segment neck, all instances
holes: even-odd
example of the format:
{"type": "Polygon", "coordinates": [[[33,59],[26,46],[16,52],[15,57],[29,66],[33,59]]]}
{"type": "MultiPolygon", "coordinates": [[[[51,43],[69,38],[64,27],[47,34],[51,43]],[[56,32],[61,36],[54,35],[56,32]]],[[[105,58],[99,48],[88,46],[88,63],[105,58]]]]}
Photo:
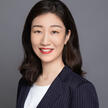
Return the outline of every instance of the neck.
{"type": "Polygon", "coordinates": [[[46,78],[44,79],[49,79],[54,78],[60,73],[64,66],[64,64],[62,60],[57,60],[59,61],[54,61],[50,63],[44,63],[43,61],[42,66],[42,70],[43,68],[42,75],[43,79],[46,78]]]}

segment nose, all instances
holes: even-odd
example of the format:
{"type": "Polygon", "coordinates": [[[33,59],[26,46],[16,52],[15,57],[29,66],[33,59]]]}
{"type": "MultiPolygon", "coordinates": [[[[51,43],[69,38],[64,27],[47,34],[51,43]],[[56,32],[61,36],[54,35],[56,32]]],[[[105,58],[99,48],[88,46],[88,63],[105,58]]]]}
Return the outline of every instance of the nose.
{"type": "Polygon", "coordinates": [[[44,33],[44,34],[41,40],[41,45],[46,46],[46,45],[50,45],[50,41],[48,33],[44,33]]]}

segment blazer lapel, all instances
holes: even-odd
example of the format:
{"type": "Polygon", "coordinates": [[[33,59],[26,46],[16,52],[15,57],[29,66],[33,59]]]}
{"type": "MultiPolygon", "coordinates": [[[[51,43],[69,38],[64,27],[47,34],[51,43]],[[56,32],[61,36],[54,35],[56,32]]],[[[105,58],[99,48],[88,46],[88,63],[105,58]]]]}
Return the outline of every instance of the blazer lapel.
{"type": "Polygon", "coordinates": [[[64,75],[65,70],[66,66],[64,66],[64,68],[62,70],[52,83],[51,85],[42,99],[38,105],[37,108],[51,108],[52,106],[56,101],[56,100],[60,98],[61,95],[62,97],[63,91],[63,85],[61,79],[61,75],[64,75]]]}
{"type": "Polygon", "coordinates": [[[51,85],[42,99],[38,105],[37,108],[51,108],[51,107],[57,99],[61,96],[62,92],[62,85],[60,81],[59,80],[61,79],[57,78],[51,85]]]}

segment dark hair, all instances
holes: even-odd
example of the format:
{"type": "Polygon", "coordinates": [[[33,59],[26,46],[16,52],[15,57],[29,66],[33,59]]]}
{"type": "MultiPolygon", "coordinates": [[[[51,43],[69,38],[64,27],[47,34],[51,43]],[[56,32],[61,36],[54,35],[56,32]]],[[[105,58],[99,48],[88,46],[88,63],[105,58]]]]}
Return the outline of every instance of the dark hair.
{"type": "Polygon", "coordinates": [[[33,6],[28,15],[25,23],[22,35],[22,42],[24,50],[24,59],[19,69],[24,78],[31,84],[35,82],[38,77],[42,72],[42,66],[41,61],[38,57],[34,52],[32,48],[30,36],[31,28],[31,26],[33,19],[42,14],[50,12],[55,14],[61,19],[65,26],[66,30],[66,35],[70,29],[71,30],[71,34],[70,38],[67,43],[64,47],[62,57],[64,64],[70,67],[73,71],[74,72],[82,76],[83,76],[83,72],[84,73],[81,68],[82,68],[82,60],[79,46],[79,42],[78,35],[75,23],[72,15],[69,10],[64,3],[59,0],[42,0],[33,6]]]}

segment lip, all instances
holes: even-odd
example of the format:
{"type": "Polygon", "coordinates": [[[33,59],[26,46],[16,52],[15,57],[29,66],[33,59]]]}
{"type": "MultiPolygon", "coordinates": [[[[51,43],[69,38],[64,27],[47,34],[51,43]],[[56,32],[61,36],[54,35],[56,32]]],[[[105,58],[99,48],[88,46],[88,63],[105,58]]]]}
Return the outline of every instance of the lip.
{"type": "Polygon", "coordinates": [[[44,54],[48,54],[52,52],[54,50],[51,48],[39,48],[41,53],[44,54]],[[50,49],[50,51],[47,51],[47,52],[40,49],[45,49],[43,50],[47,49],[45,50],[50,49]]]}
{"type": "Polygon", "coordinates": [[[41,49],[54,49],[52,48],[38,48],[41,49]]]}

